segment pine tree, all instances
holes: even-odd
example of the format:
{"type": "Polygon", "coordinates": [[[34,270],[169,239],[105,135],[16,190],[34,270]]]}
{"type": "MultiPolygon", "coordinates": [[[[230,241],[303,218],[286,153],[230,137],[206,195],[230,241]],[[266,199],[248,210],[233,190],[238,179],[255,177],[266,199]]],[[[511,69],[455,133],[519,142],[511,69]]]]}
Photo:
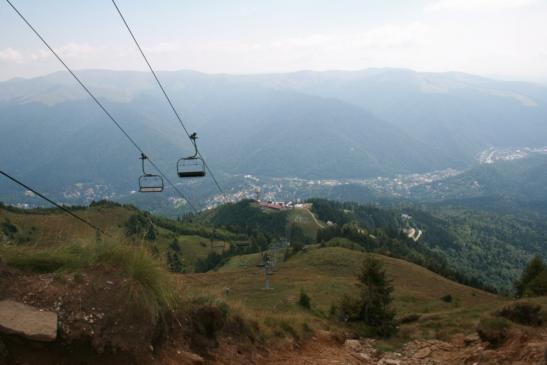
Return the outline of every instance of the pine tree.
{"type": "MultiPolygon", "coordinates": [[[[538,295],[543,295],[541,294],[536,294],[527,289],[530,283],[543,272],[545,272],[547,268],[541,257],[535,255],[523,271],[519,280],[514,284],[517,296],[521,297],[525,294],[529,296],[538,295]]],[[[537,288],[542,284],[536,281],[534,285],[537,288]]]]}
{"type": "Polygon", "coordinates": [[[391,307],[393,288],[391,284],[391,280],[388,278],[381,261],[369,255],[363,263],[362,269],[358,277],[361,290],[359,306],[359,319],[369,326],[373,327],[377,334],[381,336],[387,337],[393,334],[396,330],[394,318],[395,312],[391,307]]]}
{"type": "Polygon", "coordinates": [[[527,284],[523,294],[529,297],[539,296],[543,296],[547,295],[547,270],[544,270],[537,275],[527,284]]]}
{"type": "Polygon", "coordinates": [[[169,250],[167,253],[167,263],[169,271],[178,273],[183,271],[183,266],[179,254],[169,250]]]}

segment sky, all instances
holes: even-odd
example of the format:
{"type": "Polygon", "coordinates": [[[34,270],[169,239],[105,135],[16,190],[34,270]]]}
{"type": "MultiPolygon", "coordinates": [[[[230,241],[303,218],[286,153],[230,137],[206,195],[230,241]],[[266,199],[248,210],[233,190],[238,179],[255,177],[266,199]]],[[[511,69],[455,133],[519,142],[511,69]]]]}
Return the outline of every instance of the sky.
{"type": "MultiPolygon", "coordinates": [[[[376,67],[398,67],[431,72],[457,71],[503,79],[547,82],[547,0],[229,0],[116,0],[155,68],[159,70],[188,69],[210,73],[263,73],[305,70],[355,70],[376,67]]],[[[79,69],[147,70],[110,0],[10,0],[42,34],[71,67],[79,69]]],[[[4,0],[0,0],[0,80],[22,77],[34,77],[61,70],[62,66],[52,56],[4,0]]]]}

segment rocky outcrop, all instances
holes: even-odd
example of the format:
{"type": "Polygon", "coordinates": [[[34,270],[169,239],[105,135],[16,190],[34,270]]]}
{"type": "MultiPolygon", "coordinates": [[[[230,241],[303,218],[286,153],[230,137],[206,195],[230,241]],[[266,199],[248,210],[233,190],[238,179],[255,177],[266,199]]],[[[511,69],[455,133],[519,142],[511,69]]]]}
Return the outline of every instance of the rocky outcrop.
{"type": "Polygon", "coordinates": [[[28,339],[39,341],[50,342],[55,340],[57,335],[57,315],[55,312],[45,311],[39,309],[22,303],[10,300],[2,300],[0,303],[0,332],[8,334],[13,334],[21,336],[28,339]]]}

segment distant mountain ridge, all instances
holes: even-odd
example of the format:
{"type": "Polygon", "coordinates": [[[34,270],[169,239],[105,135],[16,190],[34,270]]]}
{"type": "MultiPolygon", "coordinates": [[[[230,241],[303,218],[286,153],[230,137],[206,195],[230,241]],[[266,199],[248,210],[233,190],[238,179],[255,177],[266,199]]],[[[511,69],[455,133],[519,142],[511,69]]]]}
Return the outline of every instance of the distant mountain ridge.
{"type": "MultiPolygon", "coordinates": [[[[492,145],[532,146],[542,144],[547,133],[547,88],[531,84],[502,82],[456,73],[420,73],[408,70],[378,69],[352,72],[305,72],[271,75],[209,75],[191,71],[160,72],[160,76],[189,128],[198,131],[200,147],[212,167],[222,179],[223,174],[252,174],[257,176],[319,178],[359,178],[428,171],[449,167],[464,168],[473,165],[477,152],[492,145]]],[[[0,122],[2,129],[0,148],[0,165],[29,182],[36,183],[52,193],[77,183],[106,184],[114,193],[127,193],[137,188],[135,182],[140,170],[136,152],[66,72],[30,79],[15,79],[0,83],[0,122]]],[[[148,72],[85,70],[77,73],[128,131],[175,181],[174,161],[191,152],[191,147],[148,72]]],[[[192,189],[208,183],[192,184],[192,189]]]]}

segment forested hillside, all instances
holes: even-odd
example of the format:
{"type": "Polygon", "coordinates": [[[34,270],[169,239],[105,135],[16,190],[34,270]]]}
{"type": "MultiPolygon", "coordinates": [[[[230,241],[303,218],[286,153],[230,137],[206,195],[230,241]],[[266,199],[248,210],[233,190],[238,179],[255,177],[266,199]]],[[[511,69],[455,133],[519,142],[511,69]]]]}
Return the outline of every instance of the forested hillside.
{"type": "Polygon", "coordinates": [[[384,243],[375,249],[381,252],[392,250],[392,255],[399,255],[404,252],[405,258],[436,270],[434,265],[453,267],[459,273],[464,273],[469,278],[504,291],[510,291],[518,274],[534,254],[545,255],[547,247],[547,225],[541,215],[515,215],[492,211],[464,208],[447,204],[438,204],[434,206],[424,206],[420,209],[414,208],[393,208],[389,209],[360,205],[353,203],[338,203],[321,200],[314,200],[314,210],[320,218],[330,220],[338,223],[337,227],[347,227],[335,233],[355,241],[370,241],[359,238],[351,228],[356,222],[360,228],[372,232],[380,227],[392,234],[402,235],[402,229],[413,228],[422,232],[417,241],[401,239],[406,243],[393,248],[384,243]],[[429,262],[428,255],[417,255],[417,252],[434,252],[433,261],[429,262]]]}
{"type": "MultiPolygon", "coordinates": [[[[198,132],[200,147],[205,156],[212,155],[211,166],[229,187],[234,176],[247,174],[268,177],[334,178],[361,178],[430,171],[450,167],[462,169],[473,165],[479,152],[491,146],[537,146],[543,144],[547,129],[541,117],[546,107],[547,93],[543,87],[524,83],[506,83],[460,74],[444,73],[418,73],[406,70],[381,69],[358,72],[311,72],[256,76],[210,75],[187,71],[160,74],[181,113],[191,122],[189,128],[198,132]]],[[[136,179],[140,173],[139,155],[115,129],[66,73],[54,73],[43,78],[6,80],[0,84],[0,107],[4,139],[0,147],[0,164],[31,184],[37,185],[57,199],[75,204],[106,198],[135,203],[147,208],[167,211],[173,208],[172,202],[151,201],[131,194],[137,187],[136,179]]],[[[191,148],[154,86],[152,79],[146,73],[103,71],[96,70],[78,72],[123,126],[169,176],[176,181],[174,165],[179,158],[191,153],[191,148]]],[[[216,191],[210,181],[178,186],[200,202],[214,195],[216,191]]],[[[328,192],[331,199],[354,200],[353,189],[339,186],[328,192]]],[[[16,193],[12,186],[1,181],[2,190],[12,193],[3,200],[18,202],[26,198],[16,193]]],[[[450,195],[443,187],[433,188],[441,198],[450,195]]],[[[528,184],[535,180],[535,176],[526,176],[528,184]]],[[[534,189],[542,189],[539,180],[534,189]]]]}

